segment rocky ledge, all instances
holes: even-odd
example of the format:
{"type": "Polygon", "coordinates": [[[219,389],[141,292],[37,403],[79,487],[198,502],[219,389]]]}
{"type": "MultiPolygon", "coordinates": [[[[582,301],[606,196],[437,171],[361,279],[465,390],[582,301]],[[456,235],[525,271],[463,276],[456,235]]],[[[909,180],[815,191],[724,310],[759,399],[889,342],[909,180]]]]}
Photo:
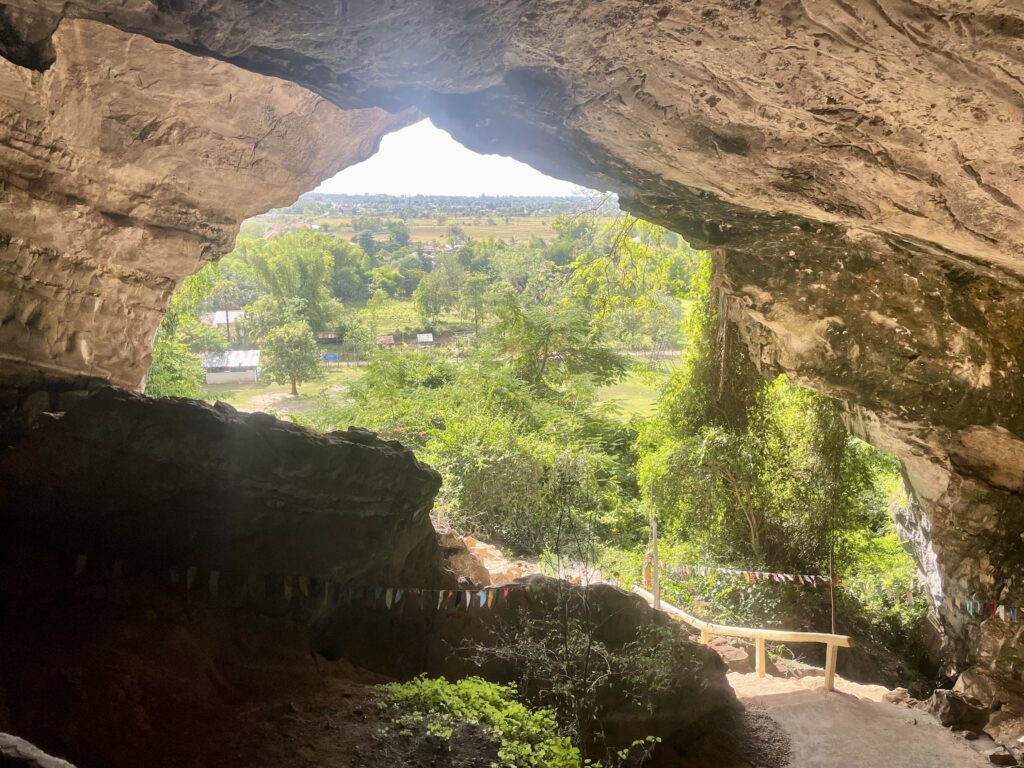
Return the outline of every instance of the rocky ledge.
{"type": "Polygon", "coordinates": [[[440,552],[429,515],[441,477],[399,444],[357,429],[320,435],[265,414],[243,414],[226,405],[176,399],[153,399],[107,387],[92,394],[64,414],[51,416],[0,455],[0,521],[8,542],[26,542],[73,557],[81,556],[162,570],[197,568],[229,575],[272,574],[400,584],[403,579],[424,586],[441,586],[440,552]]]}

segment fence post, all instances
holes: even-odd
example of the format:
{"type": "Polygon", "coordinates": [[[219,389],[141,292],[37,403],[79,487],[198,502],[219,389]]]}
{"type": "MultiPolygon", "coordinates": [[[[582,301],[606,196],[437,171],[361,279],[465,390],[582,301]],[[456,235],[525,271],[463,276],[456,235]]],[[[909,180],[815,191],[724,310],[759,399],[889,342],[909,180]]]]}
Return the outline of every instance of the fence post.
{"type": "Polygon", "coordinates": [[[756,639],[756,673],[759,678],[764,678],[766,675],[766,643],[765,639],[760,637],[756,639]]]}
{"type": "Polygon", "coordinates": [[[661,610],[660,577],[660,569],[658,549],[658,530],[656,514],[652,510],[652,567],[653,571],[652,576],[653,606],[655,610],[661,610]]]}
{"type": "Polygon", "coordinates": [[[834,690],[834,683],[836,670],[837,654],[838,646],[828,643],[826,649],[825,684],[825,689],[829,691],[834,690]]]}

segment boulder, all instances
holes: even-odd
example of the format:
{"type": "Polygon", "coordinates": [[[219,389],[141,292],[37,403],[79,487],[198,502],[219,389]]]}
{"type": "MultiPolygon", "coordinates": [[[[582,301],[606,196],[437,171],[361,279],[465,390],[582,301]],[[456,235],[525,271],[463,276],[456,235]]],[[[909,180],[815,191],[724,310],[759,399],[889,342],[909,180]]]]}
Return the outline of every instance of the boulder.
{"type": "Polygon", "coordinates": [[[888,703],[906,705],[910,700],[908,689],[900,687],[883,694],[882,701],[888,703]]]}
{"type": "Polygon", "coordinates": [[[169,569],[195,567],[225,574],[269,574],[441,586],[443,573],[436,537],[428,515],[441,478],[400,444],[361,430],[319,434],[261,413],[243,414],[226,405],[176,399],[152,399],[109,387],[87,396],[65,414],[50,418],[0,454],[0,521],[8,543],[23,541],[72,558],[108,559],[164,573],[169,569]]]}
{"type": "Polygon", "coordinates": [[[989,711],[976,699],[948,689],[937,689],[929,699],[921,702],[920,707],[937,718],[941,725],[959,730],[981,730],[988,721],[989,711]]]}
{"type": "Polygon", "coordinates": [[[713,637],[708,644],[722,659],[730,672],[743,673],[753,673],[756,669],[756,661],[753,652],[736,639],[723,637],[713,637]]]}
{"type": "MultiPolygon", "coordinates": [[[[722,658],[730,672],[743,673],[752,673],[756,671],[756,655],[754,643],[736,638],[717,636],[713,636],[707,645],[722,658]]],[[[766,655],[766,673],[771,676],[781,676],[785,675],[804,676],[789,668],[787,660],[782,660],[777,664],[770,655],[766,655]]],[[[824,674],[819,668],[817,672],[824,674]]]]}
{"type": "Polygon", "coordinates": [[[651,734],[662,738],[670,754],[686,754],[693,739],[706,731],[716,719],[740,706],[726,679],[726,665],[712,649],[689,640],[680,625],[636,596],[605,583],[581,587],[539,575],[535,575],[491,588],[495,600],[480,605],[477,591],[446,593],[439,604],[436,592],[426,596],[406,593],[399,605],[387,608],[379,597],[369,594],[314,618],[312,646],[327,659],[346,658],[367,669],[406,677],[422,672],[452,679],[473,674],[500,681],[517,681],[531,695],[544,686],[527,655],[502,651],[511,646],[520,647],[520,640],[533,629],[559,632],[553,621],[565,611],[601,649],[639,657],[657,632],[671,650],[663,660],[667,684],[648,709],[634,699],[629,689],[640,679],[619,680],[602,694],[596,717],[611,744],[619,749],[651,734]]]}
{"type": "Polygon", "coordinates": [[[28,742],[18,737],[0,732],[0,764],[5,768],[75,768],[72,764],[46,754],[28,742]]]}
{"type": "Polygon", "coordinates": [[[483,587],[491,584],[492,580],[489,572],[467,545],[466,540],[452,531],[438,532],[438,540],[447,568],[459,581],[461,585],[472,587],[483,587]]]}
{"type": "Polygon", "coordinates": [[[539,565],[523,560],[510,560],[498,547],[479,540],[472,536],[467,536],[463,540],[468,549],[488,572],[491,582],[499,584],[508,582],[540,572],[539,565]]]}
{"type": "Polygon", "coordinates": [[[998,743],[1015,747],[1020,746],[1020,739],[1024,737],[1024,683],[1010,676],[1008,671],[992,671],[976,666],[964,671],[958,678],[952,690],[980,701],[991,713],[984,731],[998,743]]]}
{"type": "Polygon", "coordinates": [[[1016,758],[1009,751],[1002,747],[990,750],[984,753],[991,764],[999,766],[1014,766],[1018,765],[1016,758]]]}

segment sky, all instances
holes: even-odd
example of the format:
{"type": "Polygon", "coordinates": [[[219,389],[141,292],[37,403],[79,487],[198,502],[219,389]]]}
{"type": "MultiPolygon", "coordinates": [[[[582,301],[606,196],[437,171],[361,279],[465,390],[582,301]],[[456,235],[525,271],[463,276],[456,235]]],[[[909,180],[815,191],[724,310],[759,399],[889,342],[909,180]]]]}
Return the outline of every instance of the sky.
{"type": "Polygon", "coordinates": [[[503,156],[478,154],[465,148],[427,119],[383,137],[377,154],[363,162],[345,169],[319,186],[315,192],[344,194],[439,195],[532,195],[567,196],[580,189],[575,184],[550,177],[521,162],[503,156]]]}

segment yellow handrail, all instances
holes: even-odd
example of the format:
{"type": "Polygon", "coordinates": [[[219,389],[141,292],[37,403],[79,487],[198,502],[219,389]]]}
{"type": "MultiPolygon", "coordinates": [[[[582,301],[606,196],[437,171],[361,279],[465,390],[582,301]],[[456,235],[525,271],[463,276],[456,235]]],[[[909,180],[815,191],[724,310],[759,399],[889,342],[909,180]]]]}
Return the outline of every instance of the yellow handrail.
{"type": "MultiPolygon", "coordinates": [[[[849,636],[825,633],[807,632],[726,626],[702,620],[668,603],[662,598],[660,608],[668,614],[700,630],[702,642],[706,643],[711,635],[728,636],[755,640],[757,653],[756,668],[759,677],[766,677],[766,660],[765,641],[822,643],[826,645],[825,689],[834,691],[834,682],[837,651],[838,647],[852,647],[854,643],[849,636]]],[[[653,605],[654,597],[651,593],[635,585],[632,590],[653,605]]]]}

